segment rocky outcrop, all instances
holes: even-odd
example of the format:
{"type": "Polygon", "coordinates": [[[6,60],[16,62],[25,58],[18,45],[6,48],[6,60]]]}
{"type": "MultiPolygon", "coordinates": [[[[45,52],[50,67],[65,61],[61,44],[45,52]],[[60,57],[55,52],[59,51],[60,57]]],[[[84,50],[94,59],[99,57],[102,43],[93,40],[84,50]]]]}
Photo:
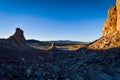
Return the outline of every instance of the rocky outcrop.
{"type": "Polygon", "coordinates": [[[108,11],[107,21],[105,23],[103,27],[103,36],[107,36],[110,35],[116,31],[120,31],[120,0],[116,0],[116,6],[112,6],[108,11]]]}
{"type": "Polygon", "coordinates": [[[113,33],[117,30],[116,25],[117,27],[117,13],[116,8],[117,7],[113,6],[109,9],[108,13],[107,20],[104,25],[103,28],[103,36],[107,36],[113,33]]]}
{"type": "Polygon", "coordinates": [[[55,42],[53,40],[52,43],[48,46],[48,50],[51,51],[60,51],[60,49],[56,48],[55,42]]]}
{"type": "MultiPolygon", "coordinates": [[[[105,36],[103,36],[99,39],[89,45],[88,48],[84,48],[81,49],[76,51],[71,52],[69,51],[45,51],[33,49],[31,48],[27,49],[22,46],[25,49],[16,49],[16,47],[11,49],[11,45],[10,47],[2,47],[5,46],[9,46],[5,44],[0,43],[0,80],[120,80],[120,35],[120,31],[117,29],[116,31],[105,36]],[[108,50],[93,50],[87,49],[89,48],[98,49],[108,49],[108,50]],[[111,48],[113,49],[109,49],[107,48],[111,48]]],[[[24,32],[18,28],[17,30],[16,28],[16,33],[7,40],[14,44],[24,44],[24,40],[26,39],[20,39],[23,38],[24,37],[22,33],[24,32]],[[21,38],[18,38],[18,36],[21,37],[21,38]]],[[[55,48],[55,46],[54,41],[50,46],[52,47],[50,48],[55,48]]]]}
{"type": "Polygon", "coordinates": [[[23,30],[19,29],[21,28],[16,28],[16,31],[14,35],[9,37],[6,42],[17,45],[25,45],[25,42],[26,40],[24,36],[23,30]]]}
{"type": "Polygon", "coordinates": [[[105,37],[103,37],[99,39],[95,42],[89,45],[88,48],[91,49],[97,50],[102,49],[103,50],[113,48],[120,48],[120,32],[116,31],[118,32],[116,32],[113,34],[109,35],[105,37]]]}
{"type": "Polygon", "coordinates": [[[117,13],[117,30],[120,31],[120,0],[116,0],[117,13]]]}
{"type": "Polygon", "coordinates": [[[88,49],[92,49],[96,50],[103,49],[116,48],[120,48],[120,0],[116,0],[116,6],[113,6],[109,9],[108,14],[107,20],[104,25],[103,28],[103,34],[102,38],[99,39],[94,42],[88,46],[88,49]]]}

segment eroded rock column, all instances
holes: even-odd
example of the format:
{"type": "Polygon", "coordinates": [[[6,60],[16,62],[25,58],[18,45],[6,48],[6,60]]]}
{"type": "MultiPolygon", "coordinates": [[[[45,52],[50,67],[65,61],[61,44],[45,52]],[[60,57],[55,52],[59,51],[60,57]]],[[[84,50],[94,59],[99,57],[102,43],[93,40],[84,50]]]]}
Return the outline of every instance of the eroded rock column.
{"type": "Polygon", "coordinates": [[[8,42],[12,44],[25,45],[25,42],[26,40],[24,36],[23,30],[19,29],[21,28],[16,28],[16,31],[14,35],[9,37],[7,40],[8,42]]]}
{"type": "Polygon", "coordinates": [[[103,32],[103,36],[108,36],[112,34],[116,31],[118,30],[116,29],[117,23],[117,15],[116,6],[112,6],[108,11],[107,20],[104,25],[102,30],[103,32]]]}
{"type": "Polygon", "coordinates": [[[116,0],[117,13],[117,30],[120,31],[120,0],[116,0]]]}

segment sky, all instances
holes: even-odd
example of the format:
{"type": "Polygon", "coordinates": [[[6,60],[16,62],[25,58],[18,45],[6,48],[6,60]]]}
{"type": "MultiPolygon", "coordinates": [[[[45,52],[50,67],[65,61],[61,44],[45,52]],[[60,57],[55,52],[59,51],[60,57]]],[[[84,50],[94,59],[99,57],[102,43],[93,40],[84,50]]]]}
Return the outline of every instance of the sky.
{"type": "Polygon", "coordinates": [[[112,6],[115,5],[115,0],[0,0],[0,38],[7,38],[13,34],[15,32],[15,28],[20,27],[23,31],[24,29],[24,34],[27,40],[28,39],[34,39],[47,41],[48,40],[64,40],[83,41],[87,41],[87,42],[96,40],[102,36],[102,28],[106,20],[107,16],[108,9],[112,6]]]}

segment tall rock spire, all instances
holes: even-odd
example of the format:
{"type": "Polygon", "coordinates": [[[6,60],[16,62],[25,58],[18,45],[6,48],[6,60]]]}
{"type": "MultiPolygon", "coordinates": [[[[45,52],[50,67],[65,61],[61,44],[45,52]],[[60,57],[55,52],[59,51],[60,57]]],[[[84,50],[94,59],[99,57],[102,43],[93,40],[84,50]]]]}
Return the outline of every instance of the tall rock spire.
{"type": "Polygon", "coordinates": [[[9,37],[7,40],[9,43],[14,44],[21,45],[25,45],[25,40],[26,40],[24,36],[23,30],[19,29],[21,28],[16,28],[16,31],[14,35],[9,37]]]}
{"type": "Polygon", "coordinates": [[[113,6],[109,9],[108,14],[107,20],[104,25],[103,28],[103,36],[108,36],[112,34],[117,31],[120,32],[120,0],[116,0],[116,6],[113,6]]]}
{"type": "Polygon", "coordinates": [[[117,12],[117,30],[120,31],[120,0],[116,0],[116,4],[117,12]]]}
{"type": "Polygon", "coordinates": [[[103,36],[107,36],[112,34],[117,31],[117,27],[116,29],[117,23],[117,13],[116,6],[112,6],[108,11],[107,19],[104,25],[102,30],[103,32],[103,36]]]}
{"type": "Polygon", "coordinates": [[[98,49],[103,49],[101,50],[105,49],[116,48],[120,48],[120,0],[116,0],[116,6],[112,6],[108,11],[108,16],[106,21],[103,27],[103,36],[99,39],[94,42],[88,46],[89,49],[93,49],[97,50],[98,49]]]}

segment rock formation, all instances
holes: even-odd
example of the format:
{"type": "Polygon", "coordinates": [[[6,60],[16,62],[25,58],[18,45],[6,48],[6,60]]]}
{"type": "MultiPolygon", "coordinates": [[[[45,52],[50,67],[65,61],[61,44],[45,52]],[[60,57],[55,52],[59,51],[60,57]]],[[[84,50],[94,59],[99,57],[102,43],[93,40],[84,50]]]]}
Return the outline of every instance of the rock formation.
{"type": "Polygon", "coordinates": [[[112,6],[108,11],[107,21],[106,22],[103,27],[103,36],[106,36],[111,34],[117,31],[120,31],[120,0],[116,0],[116,6],[112,6]]]}
{"type": "Polygon", "coordinates": [[[106,22],[103,27],[103,36],[107,36],[113,33],[117,30],[116,25],[117,27],[117,15],[116,6],[112,6],[108,11],[107,21],[106,22]]]}
{"type": "Polygon", "coordinates": [[[55,42],[53,40],[52,42],[49,46],[48,50],[53,51],[54,51],[58,50],[55,45],[55,42]]]}
{"type": "Polygon", "coordinates": [[[7,40],[7,42],[12,44],[19,45],[25,45],[25,42],[26,40],[24,36],[23,30],[19,29],[21,28],[16,28],[16,31],[14,35],[9,37],[7,40]]]}
{"type": "Polygon", "coordinates": [[[94,50],[99,49],[103,49],[116,48],[120,48],[120,0],[116,0],[116,6],[112,6],[108,11],[107,21],[105,23],[103,27],[103,36],[99,39],[88,46],[89,49],[96,49],[94,50]]]}
{"type": "Polygon", "coordinates": [[[117,13],[117,30],[120,31],[120,0],[116,0],[117,13]]]}
{"type": "MultiPolygon", "coordinates": [[[[103,31],[105,32],[101,38],[94,42],[89,45],[88,48],[99,49],[103,49],[112,48],[112,49],[104,50],[90,50],[86,48],[83,48],[79,50],[75,51],[62,51],[64,50],[59,51],[55,49],[55,45],[53,41],[52,44],[49,46],[53,49],[52,50],[46,51],[39,50],[32,48],[25,48],[26,46],[16,46],[14,47],[10,45],[9,47],[5,47],[9,45],[7,45],[3,43],[0,44],[0,80],[120,80],[120,48],[113,49],[113,46],[114,47],[120,47],[120,32],[116,24],[116,28],[115,31],[112,31],[111,25],[107,26],[103,26],[108,28],[108,30],[106,29],[103,31]]],[[[21,29],[17,28],[16,31],[16,33],[7,40],[5,41],[13,44],[25,44],[25,39],[23,35],[23,31],[21,29]]],[[[114,14],[114,12],[115,7],[112,7],[109,12],[110,15],[114,14]],[[113,11],[111,14],[112,9],[113,11]]],[[[109,20],[110,19],[114,20],[114,18],[110,18],[110,16],[108,20],[105,24],[109,24],[109,20]]],[[[110,20],[110,24],[112,24],[111,20],[110,20]]]]}

